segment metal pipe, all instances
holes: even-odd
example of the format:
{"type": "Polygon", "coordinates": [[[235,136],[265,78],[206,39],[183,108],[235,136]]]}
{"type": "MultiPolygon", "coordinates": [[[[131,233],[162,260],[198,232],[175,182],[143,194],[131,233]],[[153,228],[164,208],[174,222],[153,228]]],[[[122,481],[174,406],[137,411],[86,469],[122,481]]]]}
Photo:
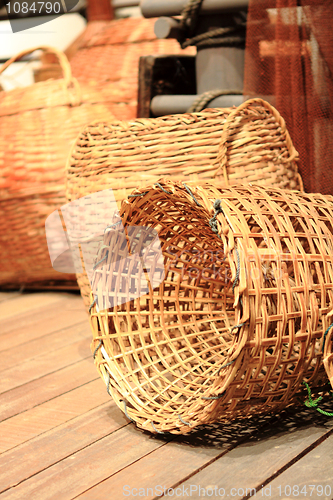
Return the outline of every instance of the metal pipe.
{"type": "Polygon", "coordinates": [[[177,39],[180,34],[180,21],[174,18],[168,17],[161,17],[157,19],[154,25],[154,32],[157,38],[162,39],[175,38],[177,39]]]}
{"type": "MultiPolygon", "coordinates": [[[[188,110],[198,96],[196,95],[165,95],[161,96],[155,96],[151,102],[151,112],[155,117],[173,114],[183,114],[188,110]]],[[[221,96],[212,100],[207,106],[209,108],[224,108],[239,105],[247,99],[247,97],[240,95],[228,95],[224,96],[221,96]]]]}
{"type": "Polygon", "coordinates": [[[245,49],[236,47],[214,47],[198,50],[196,58],[196,73],[197,93],[201,94],[207,91],[217,89],[238,89],[241,93],[243,89],[244,71],[244,67],[245,49]]]}
{"type": "MultiPolygon", "coordinates": [[[[187,0],[141,0],[140,5],[143,16],[147,18],[154,17],[171,16],[180,15],[187,3],[187,0]]],[[[201,11],[204,14],[220,13],[229,10],[236,11],[243,10],[248,8],[249,0],[204,0],[202,4],[201,11]]]]}
{"type": "Polygon", "coordinates": [[[139,6],[140,2],[140,0],[112,0],[112,5],[115,9],[122,8],[139,6]]]}

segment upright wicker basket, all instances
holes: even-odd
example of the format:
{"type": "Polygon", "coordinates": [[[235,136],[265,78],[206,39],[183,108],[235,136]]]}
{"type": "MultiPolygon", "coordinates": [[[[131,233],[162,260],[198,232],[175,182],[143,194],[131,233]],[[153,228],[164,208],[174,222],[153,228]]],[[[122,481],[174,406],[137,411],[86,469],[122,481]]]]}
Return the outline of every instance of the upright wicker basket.
{"type": "MultiPolygon", "coordinates": [[[[270,104],[260,99],[253,99],[244,103],[237,108],[211,109],[198,113],[168,116],[154,119],[138,119],[127,122],[115,121],[107,123],[95,122],[81,132],[69,156],[67,168],[67,199],[71,201],[101,190],[112,188],[116,201],[121,201],[136,188],[156,181],[162,176],[169,176],[174,180],[207,180],[216,179],[241,183],[255,182],[264,185],[272,185],[289,189],[302,189],[302,182],[297,170],[296,160],[297,156],[283,119],[270,104]]],[[[85,273],[77,275],[83,298],[87,307],[89,306],[90,285],[85,273]]]]}
{"type": "MultiPolygon", "coordinates": [[[[0,265],[0,286],[16,286],[38,281],[63,281],[64,275],[53,270],[48,253],[45,235],[45,220],[49,214],[65,203],[65,165],[71,147],[80,130],[94,119],[105,120],[111,119],[110,106],[104,103],[104,97],[91,86],[79,85],[76,79],[72,77],[70,65],[65,55],[52,47],[39,47],[22,52],[2,66],[0,74],[11,64],[25,55],[38,49],[52,53],[56,56],[63,71],[63,78],[59,80],[50,80],[37,83],[31,86],[0,93],[0,265]]],[[[75,282],[75,275],[65,277],[75,282]]]]}
{"type": "Polygon", "coordinates": [[[153,289],[151,276],[161,274],[160,260],[150,254],[149,289],[147,294],[107,309],[104,302],[107,297],[131,293],[142,281],[142,268],[127,264],[126,259],[115,261],[113,250],[123,232],[112,226],[105,234],[99,262],[94,272],[91,317],[95,363],[110,393],[121,410],[141,428],[154,432],[186,433],[198,425],[279,410],[296,401],[302,390],[302,381],[308,382],[314,392],[322,390],[328,379],[322,361],[324,343],[331,351],[333,338],[324,338],[324,333],[332,322],[333,308],[333,197],[254,186],[227,187],[223,188],[160,181],[158,185],[142,188],[122,204],[120,215],[128,243],[132,244],[129,228],[137,226],[153,229],[157,232],[163,255],[164,279],[153,289]],[[126,283],[116,278],[120,275],[128,275],[126,283]]]}

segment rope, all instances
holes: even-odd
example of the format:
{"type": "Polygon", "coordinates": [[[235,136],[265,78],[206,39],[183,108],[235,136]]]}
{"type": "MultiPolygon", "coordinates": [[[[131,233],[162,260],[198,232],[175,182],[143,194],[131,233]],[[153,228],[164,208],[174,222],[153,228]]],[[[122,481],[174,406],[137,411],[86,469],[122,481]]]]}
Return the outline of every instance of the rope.
{"type": "Polygon", "coordinates": [[[236,361],[234,360],[233,360],[229,362],[220,367],[217,373],[217,375],[219,375],[222,369],[223,369],[229,366],[236,361]]]}
{"type": "MultiPolygon", "coordinates": [[[[140,197],[145,195],[149,193],[149,191],[141,193],[137,194],[134,194],[128,195],[128,198],[135,197],[140,197]]],[[[155,186],[159,187],[161,190],[167,194],[173,194],[173,193],[166,190],[163,187],[160,183],[156,183],[155,186]]]]}
{"type": "Polygon", "coordinates": [[[90,314],[91,310],[96,303],[97,302],[97,298],[96,296],[93,302],[92,302],[89,308],[89,312],[90,314]]]}
{"type": "Polygon", "coordinates": [[[236,285],[237,285],[239,281],[240,269],[240,258],[239,253],[236,247],[235,248],[236,255],[237,261],[237,268],[236,275],[232,288],[233,293],[234,291],[234,289],[236,285]]]}
{"type": "Polygon", "coordinates": [[[209,400],[216,400],[221,399],[224,395],[224,393],[221,394],[217,396],[207,397],[203,397],[200,399],[209,400]]]}
{"type": "Polygon", "coordinates": [[[209,91],[203,93],[198,96],[187,111],[189,113],[199,112],[206,108],[208,103],[209,103],[216,98],[220,96],[227,95],[242,95],[242,90],[234,90],[230,89],[224,90],[217,89],[209,91]]]}
{"type": "Polygon", "coordinates": [[[108,229],[110,229],[116,226],[117,226],[117,225],[122,223],[121,219],[120,221],[117,222],[106,227],[104,231],[104,233],[105,235],[105,231],[108,229]]]}
{"type": "Polygon", "coordinates": [[[230,330],[230,333],[232,333],[234,329],[238,329],[245,325],[245,322],[241,323],[232,327],[230,330]]]}
{"type": "Polygon", "coordinates": [[[333,326],[333,322],[326,330],[324,334],[323,339],[322,352],[324,352],[324,348],[327,335],[329,331],[333,326]]]}
{"type": "Polygon", "coordinates": [[[127,412],[127,407],[126,402],[127,401],[123,400],[124,404],[124,410],[126,417],[130,420],[135,423],[135,421],[129,416],[127,412]]]}
{"type": "Polygon", "coordinates": [[[147,192],[136,194],[134,194],[128,195],[128,198],[137,197],[143,196],[147,194],[148,194],[148,190],[147,192]]]}
{"type": "MultiPolygon", "coordinates": [[[[187,38],[193,34],[197,25],[198,16],[200,11],[203,0],[188,0],[186,5],[181,14],[182,18],[180,24],[180,31],[185,33],[183,38],[187,38]]],[[[180,41],[181,45],[185,40],[180,41]]]]}
{"type": "Polygon", "coordinates": [[[155,426],[153,422],[151,422],[152,428],[153,426],[154,431],[160,434],[165,434],[167,433],[158,430],[155,426]]]}
{"type": "Polygon", "coordinates": [[[190,426],[190,424],[188,422],[184,421],[180,415],[178,415],[179,420],[184,424],[188,426],[190,426]]]}
{"type": "Polygon", "coordinates": [[[111,395],[109,388],[110,382],[110,375],[108,372],[108,376],[106,386],[107,392],[110,397],[112,397],[112,393],[111,395]]]}
{"type": "Polygon", "coordinates": [[[246,25],[241,24],[233,27],[223,27],[200,34],[188,39],[181,43],[181,48],[184,49],[192,45],[201,48],[215,46],[226,46],[231,47],[244,45],[245,41],[245,33],[246,25]],[[230,35],[232,36],[225,36],[230,35]]]}
{"type": "Polygon", "coordinates": [[[223,211],[220,205],[221,201],[222,200],[218,199],[214,201],[213,207],[215,210],[215,212],[212,218],[209,220],[209,224],[213,232],[219,236],[221,238],[219,234],[218,235],[218,230],[216,218],[218,214],[223,213],[223,211]]]}
{"type": "Polygon", "coordinates": [[[197,200],[190,189],[185,183],[184,181],[183,184],[188,193],[189,193],[197,205],[197,206],[202,207],[202,206],[197,200]]]}
{"type": "MultiPolygon", "coordinates": [[[[221,204],[221,200],[217,199],[214,203],[213,207],[215,210],[213,217],[209,220],[209,224],[213,232],[219,236],[221,238],[219,234],[218,235],[218,230],[216,218],[218,214],[222,213],[223,215],[223,211],[220,204],[221,204]]],[[[240,271],[240,256],[238,251],[236,247],[235,248],[236,255],[237,261],[237,269],[235,279],[232,288],[233,293],[235,291],[234,290],[239,281],[240,271]]]]}
{"type": "Polygon", "coordinates": [[[322,396],[321,396],[315,400],[313,400],[311,394],[311,390],[308,384],[304,381],[303,380],[303,384],[306,386],[308,394],[308,401],[306,401],[305,400],[304,405],[310,408],[314,408],[320,413],[325,415],[326,416],[332,417],[333,415],[333,413],[327,412],[318,407],[318,402],[322,400],[323,399],[322,396]]]}
{"type": "Polygon", "coordinates": [[[164,193],[169,194],[173,194],[173,193],[168,191],[164,189],[162,185],[160,183],[156,183],[155,186],[159,187],[164,193]]]}
{"type": "Polygon", "coordinates": [[[104,257],[93,266],[93,272],[97,267],[97,266],[103,262],[105,259],[106,261],[106,259],[108,255],[108,253],[106,253],[104,257]]]}
{"type": "MultiPolygon", "coordinates": [[[[126,417],[130,420],[135,423],[135,421],[128,415],[127,410],[126,401],[124,400],[119,400],[124,402],[124,410],[126,417]]],[[[108,393],[110,397],[112,397],[112,393],[111,395],[109,388],[110,382],[110,374],[108,373],[106,386],[107,392],[108,393]]]]}
{"type": "Polygon", "coordinates": [[[93,354],[93,358],[95,359],[97,352],[101,346],[102,345],[102,341],[101,338],[97,347],[96,347],[93,354]]]}

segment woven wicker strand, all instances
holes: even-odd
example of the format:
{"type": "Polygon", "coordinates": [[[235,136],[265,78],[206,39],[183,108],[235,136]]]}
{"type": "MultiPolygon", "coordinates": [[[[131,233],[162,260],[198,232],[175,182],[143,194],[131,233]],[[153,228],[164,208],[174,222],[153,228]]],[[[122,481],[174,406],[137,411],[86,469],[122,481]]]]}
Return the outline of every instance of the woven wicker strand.
{"type": "MultiPolygon", "coordinates": [[[[89,86],[79,85],[76,79],[72,77],[70,65],[63,53],[51,47],[44,46],[24,51],[6,62],[0,69],[0,74],[15,61],[27,54],[39,50],[54,54],[63,70],[63,79],[39,82],[31,86],[0,93],[0,218],[1,222],[0,251],[0,286],[22,285],[35,282],[64,280],[64,275],[54,270],[51,265],[45,235],[45,219],[65,203],[65,165],[71,147],[80,130],[94,119],[104,120],[113,119],[109,107],[104,104],[102,95],[89,86]]],[[[73,273],[65,278],[76,283],[76,277],[73,273]]]]}
{"type": "Polygon", "coordinates": [[[333,387],[333,324],[331,321],[331,323],[327,328],[324,335],[323,345],[323,349],[324,365],[329,379],[332,387],[333,387]]]}
{"type": "MultiPolygon", "coordinates": [[[[186,433],[198,425],[276,411],[296,402],[301,393],[305,396],[303,380],[316,392],[322,391],[328,381],[323,362],[324,332],[332,324],[333,302],[333,198],[318,194],[307,194],[257,186],[217,188],[207,184],[201,185],[176,183],[166,180],[134,192],[139,196],[129,198],[122,204],[121,215],[125,230],[133,226],[150,227],[157,231],[163,254],[165,275],[161,283],[145,295],[112,308],[103,308],[107,294],[129,294],[134,282],[140,287],[142,269],[137,268],[127,269],[122,260],[116,268],[110,255],[94,270],[92,299],[96,298],[90,316],[93,335],[92,350],[95,356],[95,363],[113,398],[123,412],[126,401],[126,413],[138,426],[151,432],[186,433]],[[130,274],[127,282],[111,279],[130,274]]],[[[103,244],[110,250],[119,236],[117,229],[105,233],[103,244]]],[[[326,337],[326,364],[332,364],[332,328],[326,337]]]]}
{"type": "MultiPolygon", "coordinates": [[[[271,105],[260,99],[254,99],[246,102],[237,108],[211,109],[198,113],[168,116],[154,119],[138,119],[127,122],[115,121],[108,123],[95,122],[87,127],[78,137],[69,157],[67,167],[67,197],[69,201],[112,187],[117,203],[128,196],[135,188],[156,182],[160,177],[168,176],[174,180],[210,180],[215,177],[219,180],[246,183],[254,182],[264,185],[272,185],[289,189],[302,189],[302,182],[297,170],[297,152],[293,146],[283,119],[271,105]]],[[[78,274],[78,281],[86,307],[89,307],[90,284],[85,274],[78,274]]]]}

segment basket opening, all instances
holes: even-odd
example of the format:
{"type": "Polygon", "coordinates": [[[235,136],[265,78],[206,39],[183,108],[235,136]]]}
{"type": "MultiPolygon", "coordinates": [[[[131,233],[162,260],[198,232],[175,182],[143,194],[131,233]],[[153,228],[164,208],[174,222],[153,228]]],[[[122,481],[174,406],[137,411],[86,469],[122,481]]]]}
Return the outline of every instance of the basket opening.
{"type": "MultiPolygon", "coordinates": [[[[131,394],[130,402],[138,407],[153,402],[155,406],[173,412],[191,399],[207,392],[219,375],[220,368],[227,363],[237,343],[237,333],[231,331],[235,323],[234,296],[229,265],[225,257],[221,240],[213,233],[209,224],[209,213],[203,221],[201,211],[184,203],[174,202],[167,197],[161,204],[149,203],[149,214],[140,214],[141,223],[157,231],[163,255],[164,279],[156,288],[149,287],[149,293],[99,313],[107,326],[103,339],[103,345],[110,359],[108,365],[113,371],[112,375],[121,394],[131,394]]],[[[106,268],[96,269],[95,278],[97,282],[113,270],[106,261],[106,268]]],[[[131,224],[136,223],[136,218],[132,217],[131,224]]]]}

